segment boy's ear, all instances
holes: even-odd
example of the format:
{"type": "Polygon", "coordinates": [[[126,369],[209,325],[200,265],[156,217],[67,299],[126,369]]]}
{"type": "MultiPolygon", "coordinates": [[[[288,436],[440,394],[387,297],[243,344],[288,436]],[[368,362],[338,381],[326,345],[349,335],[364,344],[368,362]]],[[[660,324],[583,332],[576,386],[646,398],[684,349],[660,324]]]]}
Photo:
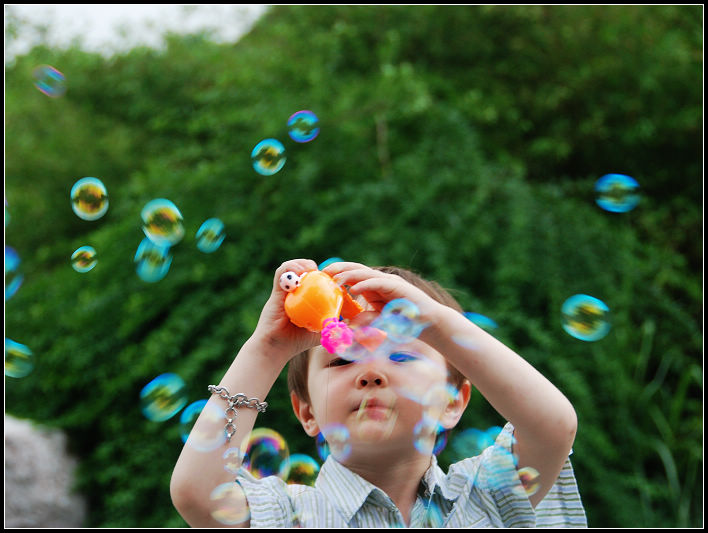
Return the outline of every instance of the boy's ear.
{"type": "Polygon", "coordinates": [[[307,434],[312,437],[316,437],[320,431],[319,427],[312,412],[310,405],[306,402],[298,397],[296,393],[293,390],[290,394],[292,407],[295,414],[307,434]]]}
{"type": "Polygon", "coordinates": [[[467,406],[471,395],[471,384],[466,378],[461,385],[455,400],[448,403],[441,417],[440,424],[446,429],[451,429],[455,427],[459,421],[467,406]]]}

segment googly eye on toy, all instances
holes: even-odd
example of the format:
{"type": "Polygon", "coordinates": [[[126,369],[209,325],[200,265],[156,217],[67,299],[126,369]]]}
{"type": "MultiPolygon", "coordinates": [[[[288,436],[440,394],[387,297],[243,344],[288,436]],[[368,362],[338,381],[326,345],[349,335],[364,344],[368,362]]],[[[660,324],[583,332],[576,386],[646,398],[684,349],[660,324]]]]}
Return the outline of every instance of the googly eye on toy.
{"type": "Polygon", "coordinates": [[[299,286],[300,282],[300,277],[292,271],[289,271],[282,274],[279,280],[280,287],[287,292],[291,292],[295,290],[299,286]]]}

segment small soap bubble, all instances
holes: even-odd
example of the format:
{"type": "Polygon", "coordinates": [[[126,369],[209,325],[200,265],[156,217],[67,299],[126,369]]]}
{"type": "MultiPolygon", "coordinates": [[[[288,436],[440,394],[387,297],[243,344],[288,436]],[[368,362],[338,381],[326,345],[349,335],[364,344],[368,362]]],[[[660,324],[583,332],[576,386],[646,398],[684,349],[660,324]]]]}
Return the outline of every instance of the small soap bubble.
{"type": "Polygon", "coordinates": [[[521,467],[517,472],[521,482],[527,495],[530,496],[536,493],[540,486],[540,475],[538,471],[532,467],[521,467]]]}
{"type": "Polygon", "coordinates": [[[493,451],[488,458],[486,465],[486,473],[485,484],[489,489],[497,491],[504,491],[513,487],[516,481],[516,465],[518,462],[518,458],[503,446],[495,444],[493,447],[493,451]]]}
{"type": "Polygon", "coordinates": [[[224,226],[223,222],[217,218],[209,218],[200,227],[196,234],[197,244],[197,248],[204,253],[211,253],[217,250],[225,239],[224,226]]]}
{"type": "Polygon", "coordinates": [[[638,192],[639,186],[638,182],[632,177],[620,174],[606,174],[595,183],[596,203],[603,209],[611,212],[622,213],[630,211],[636,207],[640,200],[640,196],[638,192]]]}
{"type": "Polygon", "coordinates": [[[499,326],[495,321],[488,317],[484,315],[478,313],[470,312],[463,312],[464,316],[472,322],[478,326],[484,329],[495,329],[499,326]]]}
{"type": "Polygon", "coordinates": [[[278,433],[272,429],[264,428],[257,428],[250,432],[248,438],[244,439],[241,447],[244,458],[243,466],[255,477],[260,479],[268,476],[277,475],[282,475],[282,464],[289,458],[289,450],[285,439],[278,433]]]}
{"type": "Polygon", "coordinates": [[[177,375],[173,373],[165,373],[160,375],[143,387],[140,394],[141,409],[145,417],[152,421],[159,422],[167,420],[179,412],[187,404],[187,387],[183,380],[177,375]]]}
{"type": "Polygon", "coordinates": [[[224,467],[226,471],[232,474],[237,475],[240,468],[243,463],[244,457],[242,452],[240,448],[232,447],[227,449],[224,453],[222,457],[225,462],[224,467]]]}
{"type": "Polygon", "coordinates": [[[184,237],[184,230],[182,222],[183,218],[179,210],[174,203],[167,199],[160,198],[149,201],[142,210],[141,215],[143,222],[143,230],[146,236],[158,246],[173,246],[179,242],[184,237]]]}
{"type": "Polygon", "coordinates": [[[414,446],[419,452],[425,455],[432,453],[436,455],[440,453],[447,443],[447,438],[443,428],[436,419],[423,416],[421,420],[416,424],[413,430],[414,446]],[[443,438],[437,438],[442,434],[443,438]]]}
{"type": "Polygon", "coordinates": [[[62,96],[66,90],[66,82],[64,74],[55,68],[49,65],[39,65],[33,71],[33,76],[35,80],[35,87],[44,94],[50,97],[55,98],[62,96]]]}
{"type": "Polygon", "coordinates": [[[395,343],[405,343],[417,338],[426,326],[420,319],[420,312],[418,308],[414,303],[404,299],[394,299],[387,303],[382,310],[379,316],[372,322],[371,326],[379,329],[385,332],[390,340],[395,343]]]}
{"type": "Polygon", "coordinates": [[[34,367],[34,356],[32,351],[26,346],[7,338],[5,340],[5,376],[16,378],[21,378],[26,376],[31,373],[34,367]]]}
{"type": "Polygon", "coordinates": [[[168,246],[158,246],[147,237],[140,243],[133,261],[136,263],[136,271],[138,275],[143,281],[150,282],[156,282],[164,278],[168,272],[172,261],[172,255],[168,246]]]}
{"type": "Polygon", "coordinates": [[[318,454],[323,462],[331,453],[339,461],[347,459],[351,453],[350,434],[347,428],[340,424],[333,424],[323,427],[316,440],[318,454]]]}
{"type": "Polygon", "coordinates": [[[583,294],[577,294],[567,299],[562,306],[561,310],[562,318],[562,327],[568,334],[580,340],[587,341],[596,341],[606,336],[610,329],[609,312],[608,306],[600,300],[591,296],[583,294]]]}
{"type": "Polygon", "coordinates": [[[455,460],[460,460],[465,458],[478,456],[488,447],[494,445],[495,439],[486,431],[474,428],[469,428],[455,435],[451,440],[451,448],[454,454],[455,460]]]}
{"type": "Polygon", "coordinates": [[[76,181],[72,188],[70,194],[72,208],[76,215],[83,220],[92,221],[101,218],[107,211],[109,206],[108,195],[106,188],[102,182],[97,178],[93,177],[85,177],[76,181]]]}
{"type": "Polygon", "coordinates": [[[82,246],[73,252],[71,259],[71,263],[74,270],[80,273],[84,273],[93,269],[97,263],[97,254],[95,249],[90,246],[82,246]]]}
{"type": "Polygon", "coordinates": [[[306,110],[302,110],[293,114],[288,120],[287,124],[289,136],[298,143],[303,143],[311,141],[319,135],[319,122],[318,118],[312,111],[306,110]]]}
{"type": "Polygon", "coordinates": [[[195,422],[201,413],[208,400],[198,400],[187,406],[182,412],[180,416],[180,435],[183,443],[186,443],[189,437],[195,422]]]}
{"type": "Polygon", "coordinates": [[[245,522],[250,519],[250,511],[246,499],[244,491],[238,483],[234,482],[227,482],[216,487],[210,494],[210,500],[212,504],[211,516],[220,523],[226,525],[235,525],[245,522]]]}
{"type": "Polygon", "coordinates": [[[330,257],[318,265],[318,270],[322,270],[331,264],[335,263],[336,262],[341,262],[345,261],[342,258],[338,257],[330,257]]]}
{"type": "Polygon", "coordinates": [[[313,486],[317,477],[320,467],[319,463],[313,458],[305,454],[292,454],[288,460],[283,462],[279,476],[289,484],[295,484],[313,486]]]}
{"type": "Polygon", "coordinates": [[[11,247],[5,245],[5,299],[6,301],[15,295],[22,283],[24,278],[19,269],[21,261],[19,256],[15,250],[11,247]]]}
{"type": "Polygon", "coordinates": [[[281,142],[275,139],[265,139],[257,144],[252,151],[251,156],[253,167],[259,174],[267,176],[277,173],[284,165],[286,160],[285,149],[281,142]]]}

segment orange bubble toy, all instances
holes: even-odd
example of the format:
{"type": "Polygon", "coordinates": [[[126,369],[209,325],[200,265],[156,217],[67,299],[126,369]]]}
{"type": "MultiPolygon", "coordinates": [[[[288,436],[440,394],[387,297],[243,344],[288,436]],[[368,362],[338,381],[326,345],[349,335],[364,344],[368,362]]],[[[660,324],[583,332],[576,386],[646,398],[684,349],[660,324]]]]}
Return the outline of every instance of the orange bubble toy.
{"type": "Polygon", "coordinates": [[[340,319],[351,319],[363,311],[363,307],[353,299],[347,291],[336,283],[330,275],[318,270],[307,272],[299,276],[293,272],[285,272],[280,279],[280,286],[290,294],[286,295],[284,309],[293,324],[307,329],[313,332],[321,332],[321,344],[330,353],[342,353],[354,341],[354,335],[351,329],[340,319]]]}

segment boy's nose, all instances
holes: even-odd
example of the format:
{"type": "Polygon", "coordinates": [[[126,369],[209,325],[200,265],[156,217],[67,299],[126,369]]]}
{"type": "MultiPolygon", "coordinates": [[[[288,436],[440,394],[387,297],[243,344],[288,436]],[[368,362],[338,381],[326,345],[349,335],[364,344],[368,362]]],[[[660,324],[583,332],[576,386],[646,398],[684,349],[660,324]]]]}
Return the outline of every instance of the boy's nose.
{"type": "Polygon", "coordinates": [[[357,386],[361,388],[369,386],[383,386],[388,384],[388,381],[384,372],[372,367],[366,367],[357,377],[357,386]]]}

